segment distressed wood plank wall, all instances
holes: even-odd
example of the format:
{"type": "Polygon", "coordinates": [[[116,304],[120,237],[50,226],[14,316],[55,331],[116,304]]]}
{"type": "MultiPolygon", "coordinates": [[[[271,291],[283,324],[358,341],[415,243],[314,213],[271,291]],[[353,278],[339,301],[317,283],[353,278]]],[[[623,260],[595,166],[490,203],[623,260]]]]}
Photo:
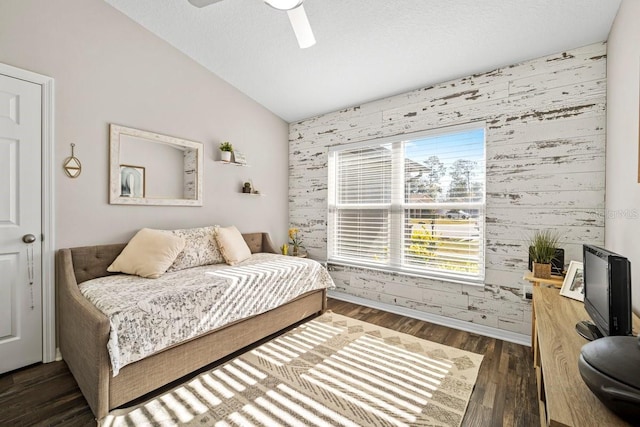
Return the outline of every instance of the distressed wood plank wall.
{"type": "Polygon", "coordinates": [[[531,311],[529,302],[522,298],[523,272],[527,267],[526,238],[536,229],[555,228],[563,235],[562,244],[567,260],[581,260],[581,243],[604,244],[604,226],[606,70],[606,44],[599,43],[480,74],[447,82],[290,124],[289,179],[289,208],[291,225],[299,228],[311,258],[326,260],[327,162],[328,147],[371,139],[478,121],[486,121],[487,185],[486,228],[486,277],[484,288],[347,267],[329,266],[339,292],[523,334],[531,334],[531,311]]]}

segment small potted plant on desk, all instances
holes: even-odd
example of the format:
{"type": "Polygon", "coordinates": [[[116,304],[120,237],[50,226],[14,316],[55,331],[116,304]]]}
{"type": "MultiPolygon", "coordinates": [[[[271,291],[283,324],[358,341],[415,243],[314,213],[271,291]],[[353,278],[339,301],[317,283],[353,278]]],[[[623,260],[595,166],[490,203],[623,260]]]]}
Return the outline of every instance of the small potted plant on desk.
{"type": "Polygon", "coordinates": [[[231,154],[233,151],[233,147],[231,143],[226,141],[220,144],[219,148],[221,152],[221,160],[225,162],[230,162],[231,158],[231,154]]]}
{"type": "Polygon", "coordinates": [[[555,231],[549,230],[542,230],[535,232],[530,240],[529,252],[532,262],[532,267],[533,277],[545,279],[551,278],[551,264],[556,255],[556,251],[559,241],[559,236],[555,231]]]}

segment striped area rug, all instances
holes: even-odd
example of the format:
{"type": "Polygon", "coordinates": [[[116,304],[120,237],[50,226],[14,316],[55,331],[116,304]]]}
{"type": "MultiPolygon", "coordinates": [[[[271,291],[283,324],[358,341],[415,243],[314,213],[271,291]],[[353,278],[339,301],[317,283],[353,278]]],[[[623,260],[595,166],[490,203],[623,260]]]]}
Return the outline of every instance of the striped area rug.
{"type": "Polygon", "coordinates": [[[112,411],[100,424],[104,427],[121,426],[329,426],[459,426],[465,413],[483,356],[428,341],[346,317],[328,312],[208,372],[202,374],[164,394],[136,407],[112,411]]]}

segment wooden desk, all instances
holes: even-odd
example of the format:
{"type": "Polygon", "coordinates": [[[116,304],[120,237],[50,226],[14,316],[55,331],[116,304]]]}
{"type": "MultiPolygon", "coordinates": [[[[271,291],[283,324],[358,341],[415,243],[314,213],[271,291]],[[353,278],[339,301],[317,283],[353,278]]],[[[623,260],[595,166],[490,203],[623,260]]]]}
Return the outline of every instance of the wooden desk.
{"type": "MultiPolygon", "coordinates": [[[[537,379],[541,426],[628,426],[625,422],[606,408],[588,388],[579,374],[578,361],[581,347],[588,342],[575,332],[575,324],[581,320],[591,320],[581,302],[560,296],[558,289],[535,286],[533,290],[533,305],[534,327],[537,333],[534,343],[534,365],[537,379]]],[[[640,324],[638,317],[634,315],[634,330],[637,331],[640,324]]]]}
{"type": "MultiPolygon", "coordinates": [[[[526,271],[524,274],[523,279],[528,281],[532,283],[534,287],[543,286],[547,287],[552,286],[555,288],[559,289],[563,286],[564,277],[560,276],[552,275],[550,279],[546,279],[538,278],[534,277],[532,271],[526,271]]],[[[531,343],[531,347],[535,356],[535,342],[536,338],[535,319],[535,312],[532,306],[532,322],[531,343]]]]}

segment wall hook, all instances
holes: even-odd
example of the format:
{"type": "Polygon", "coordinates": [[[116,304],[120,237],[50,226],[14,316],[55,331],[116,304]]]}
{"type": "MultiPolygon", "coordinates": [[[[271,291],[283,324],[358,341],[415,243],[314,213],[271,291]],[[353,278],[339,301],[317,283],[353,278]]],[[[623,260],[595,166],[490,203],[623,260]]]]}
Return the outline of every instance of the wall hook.
{"type": "Polygon", "coordinates": [[[76,158],[74,153],[75,143],[71,143],[71,156],[65,159],[63,166],[65,172],[68,177],[72,178],[76,178],[80,175],[82,168],[80,160],[76,158]]]}

